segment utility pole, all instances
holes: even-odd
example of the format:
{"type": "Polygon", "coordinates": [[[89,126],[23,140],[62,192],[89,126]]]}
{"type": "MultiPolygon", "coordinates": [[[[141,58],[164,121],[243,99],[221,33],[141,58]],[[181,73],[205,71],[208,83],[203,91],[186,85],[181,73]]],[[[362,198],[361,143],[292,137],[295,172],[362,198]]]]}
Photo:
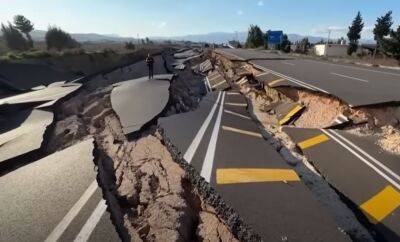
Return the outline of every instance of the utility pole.
{"type": "Polygon", "coordinates": [[[137,37],[138,45],[140,45],[140,42],[139,33],[137,33],[137,37]]]}
{"type": "Polygon", "coordinates": [[[327,55],[328,49],[330,38],[331,33],[331,29],[328,29],[328,39],[325,46],[325,58],[327,55]]]}

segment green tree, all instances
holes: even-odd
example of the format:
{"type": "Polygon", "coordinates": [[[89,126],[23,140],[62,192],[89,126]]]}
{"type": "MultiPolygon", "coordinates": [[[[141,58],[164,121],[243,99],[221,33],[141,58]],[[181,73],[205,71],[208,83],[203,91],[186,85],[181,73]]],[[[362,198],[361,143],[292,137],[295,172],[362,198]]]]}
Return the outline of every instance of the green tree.
{"type": "Polygon", "coordinates": [[[126,42],[125,44],[125,48],[129,50],[135,50],[136,46],[135,45],[131,40],[130,42],[126,42]]]}
{"type": "Polygon", "coordinates": [[[34,25],[31,22],[31,21],[26,18],[22,15],[18,15],[14,16],[14,22],[15,28],[19,30],[21,33],[25,34],[26,38],[28,39],[28,43],[29,47],[33,48],[33,41],[30,34],[34,29],[34,25]]]}
{"type": "Polygon", "coordinates": [[[400,62],[400,27],[399,25],[396,31],[392,30],[391,30],[389,39],[385,39],[381,42],[382,46],[385,51],[386,54],[394,58],[400,62]]]}
{"type": "Polygon", "coordinates": [[[350,44],[349,42],[348,54],[351,55],[355,52],[356,52],[358,48],[358,44],[359,40],[361,37],[361,32],[364,26],[363,20],[360,12],[358,12],[357,15],[353,21],[351,26],[349,26],[349,30],[347,34],[347,36],[349,40],[350,44]]]}
{"type": "Polygon", "coordinates": [[[308,38],[304,38],[298,43],[297,43],[295,52],[299,53],[306,54],[311,46],[311,45],[308,38]]]}
{"type": "Polygon", "coordinates": [[[79,43],[74,39],[68,33],[57,27],[54,27],[50,26],[47,31],[45,36],[46,46],[47,44],[47,49],[51,49],[53,48],[58,50],[59,51],[63,49],[68,49],[75,48],[79,47],[79,43]]]}
{"type": "Polygon", "coordinates": [[[281,50],[287,53],[291,52],[290,51],[291,43],[288,38],[287,34],[284,34],[282,40],[282,42],[279,47],[280,49],[281,50]]]}
{"type": "Polygon", "coordinates": [[[268,49],[268,31],[264,32],[266,33],[263,33],[264,44],[264,48],[267,49],[268,49]]]}
{"type": "Polygon", "coordinates": [[[249,48],[256,48],[264,45],[264,42],[263,33],[260,28],[256,25],[251,25],[248,32],[248,35],[246,43],[246,47],[249,48]]]}
{"type": "Polygon", "coordinates": [[[1,24],[1,30],[3,34],[3,37],[5,41],[7,46],[12,50],[22,51],[28,49],[28,44],[26,40],[18,29],[14,27],[11,23],[8,23],[8,25],[1,24]]]}
{"type": "Polygon", "coordinates": [[[377,43],[377,50],[381,50],[380,49],[382,45],[382,41],[383,41],[385,36],[388,36],[391,32],[391,27],[393,24],[392,15],[392,11],[389,11],[384,15],[378,18],[373,31],[374,35],[374,38],[377,43]]]}

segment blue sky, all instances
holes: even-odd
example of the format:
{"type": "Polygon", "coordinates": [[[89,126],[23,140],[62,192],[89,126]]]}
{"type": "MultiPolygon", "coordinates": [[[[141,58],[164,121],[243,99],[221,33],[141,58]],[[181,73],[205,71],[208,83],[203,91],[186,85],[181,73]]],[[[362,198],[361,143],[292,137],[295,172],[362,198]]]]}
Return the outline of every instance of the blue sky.
{"type": "Polygon", "coordinates": [[[138,33],[142,36],[173,36],[214,32],[230,32],[247,30],[250,24],[257,24],[265,30],[270,29],[281,29],[288,33],[295,33],[306,35],[326,36],[326,30],[329,28],[333,29],[333,37],[345,36],[346,29],[358,11],[362,12],[365,22],[366,29],[363,33],[363,38],[372,38],[371,30],[377,17],[392,9],[396,28],[400,23],[400,0],[394,0],[276,0],[138,0],[0,0],[0,22],[5,22],[11,20],[14,14],[23,14],[35,24],[36,29],[46,29],[50,25],[56,25],[69,32],[112,34],[135,37],[138,33]]]}

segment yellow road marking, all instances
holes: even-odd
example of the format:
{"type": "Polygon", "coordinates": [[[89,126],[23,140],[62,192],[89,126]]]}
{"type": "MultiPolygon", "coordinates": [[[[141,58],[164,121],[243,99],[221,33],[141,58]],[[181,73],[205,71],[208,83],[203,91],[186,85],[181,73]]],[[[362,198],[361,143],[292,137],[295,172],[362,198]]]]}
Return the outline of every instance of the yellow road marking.
{"type": "Polygon", "coordinates": [[[224,80],[212,86],[212,88],[214,88],[223,84],[227,81],[224,80]]]}
{"type": "Polygon", "coordinates": [[[375,224],[381,221],[398,207],[400,206],[400,192],[391,186],[386,186],[383,190],[360,206],[360,207],[367,216],[371,222],[375,224]]]}
{"type": "Polygon", "coordinates": [[[268,83],[268,86],[271,86],[275,84],[285,80],[286,79],[281,79],[283,78],[272,81],[268,83]]]}
{"type": "Polygon", "coordinates": [[[282,125],[288,122],[291,118],[291,117],[301,110],[302,110],[303,107],[300,105],[298,105],[292,109],[286,116],[285,114],[285,117],[279,121],[279,124],[282,125]]]}
{"type": "Polygon", "coordinates": [[[226,105],[233,106],[247,107],[247,104],[245,103],[227,103],[229,102],[225,103],[226,105]]]}
{"type": "Polygon", "coordinates": [[[210,78],[209,77],[209,81],[214,81],[222,76],[218,75],[215,75],[217,76],[214,76],[210,78]]]}
{"type": "Polygon", "coordinates": [[[216,180],[217,184],[225,184],[248,183],[263,182],[292,181],[300,181],[300,179],[295,171],[291,169],[217,169],[216,174],[216,180]]]}
{"type": "Polygon", "coordinates": [[[222,129],[228,131],[239,133],[251,136],[262,138],[262,135],[261,134],[249,131],[238,129],[231,127],[226,126],[222,126],[222,129]]]}
{"type": "Polygon", "coordinates": [[[303,150],[311,147],[321,143],[329,140],[329,138],[328,136],[324,134],[321,134],[316,136],[298,143],[298,146],[303,150]]]}

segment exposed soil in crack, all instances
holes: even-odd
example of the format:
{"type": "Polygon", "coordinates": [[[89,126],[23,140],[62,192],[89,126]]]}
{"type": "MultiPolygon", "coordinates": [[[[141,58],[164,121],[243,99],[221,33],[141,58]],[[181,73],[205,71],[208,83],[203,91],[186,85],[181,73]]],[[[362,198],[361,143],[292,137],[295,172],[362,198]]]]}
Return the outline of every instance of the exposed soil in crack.
{"type": "MultiPolygon", "coordinates": [[[[369,226],[365,226],[365,220],[360,221],[358,214],[354,212],[354,208],[342,199],[342,194],[338,193],[324,178],[315,168],[312,163],[299,151],[296,145],[287,134],[283,132],[281,127],[276,125],[276,117],[265,111],[265,107],[275,102],[287,99],[305,105],[306,109],[300,118],[298,118],[294,125],[298,127],[317,128],[322,128],[328,126],[336,117],[340,113],[351,116],[365,126],[371,118],[371,113],[367,113],[365,109],[352,110],[345,104],[339,100],[305,90],[293,88],[256,88],[252,85],[246,83],[238,86],[240,90],[246,97],[248,102],[249,112],[253,119],[257,121],[264,139],[276,149],[288,164],[292,165],[303,181],[312,192],[318,200],[328,211],[332,216],[340,228],[351,237],[354,241],[373,241],[377,238],[375,233],[369,226]]],[[[256,75],[260,72],[251,66],[243,62],[231,61],[220,55],[214,55],[218,64],[223,67],[226,75],[230,73],[237,73],[236,68],[242,68],[246,64],[248,70],[256,75]]],[[[252,76],[246,76],[251,83],[252,76]]]]}
{"type": "MultiPolygon", "coordinates": [[[[110,94],[113,86],[104,86],[100,75],[88,80],[81,89],[55,107],[55,121],[46,133],[44,148],[48,153],[65,148],[84,139],[88,136],[92,136],[95,141],[94,157],[98,170],[98,178],[99,184],[103,191],[103,196],[106,200],[112,221],[123,241],[259,241],[260,239],[221,198],[200,176],[196,171],[174,152],[173,146],[167,141],[162,132],[155,126],[150,125],[146,128],[141,130],[133,139],[129,139],[123,134],[120,122],[111,107],[110,94]],[[100,86],[95,84],[99,81],[100,86]]],[[[170,115],[195,109],[201,98],[201,90],[202,78],[193,76],[190,70],[181,72],[171,84],[171,99],[164,115],[170,115]]]]}

